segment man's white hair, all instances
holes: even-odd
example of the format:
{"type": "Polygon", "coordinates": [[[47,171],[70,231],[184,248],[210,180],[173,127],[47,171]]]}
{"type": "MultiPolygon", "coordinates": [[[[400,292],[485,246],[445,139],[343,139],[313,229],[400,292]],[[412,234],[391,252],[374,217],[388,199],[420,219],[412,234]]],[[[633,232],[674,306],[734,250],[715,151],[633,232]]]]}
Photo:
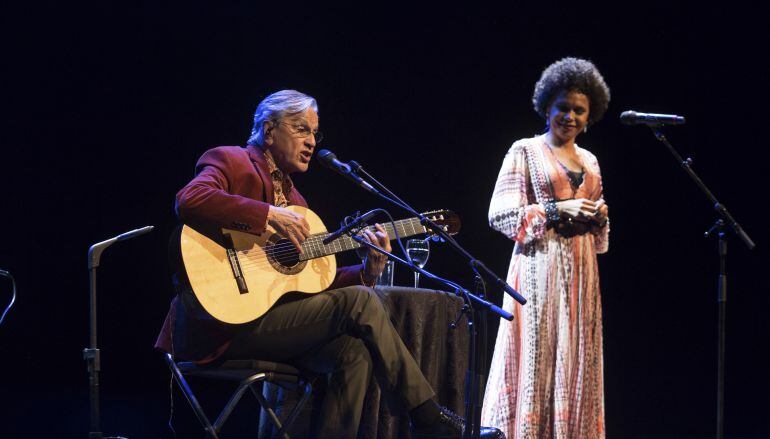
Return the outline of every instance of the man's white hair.
{"type": "Polygon", "coordinates": [[[261,146],[264,140],[264,122],[269,121],[276,123],[284,116],[303,112],[312,107],[318,113],[318,108],[316,100],[312,97],[295,90],[281,90],[270,95],[260,102],[254,114],[254,123],[250,137],[247,142],[248,145],[261,146]]]}

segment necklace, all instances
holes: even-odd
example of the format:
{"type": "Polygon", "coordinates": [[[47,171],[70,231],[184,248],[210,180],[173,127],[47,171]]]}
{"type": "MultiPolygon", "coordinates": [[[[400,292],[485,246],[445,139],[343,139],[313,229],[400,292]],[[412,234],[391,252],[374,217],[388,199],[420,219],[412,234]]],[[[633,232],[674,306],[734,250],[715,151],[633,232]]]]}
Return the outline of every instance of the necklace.
{"type": "Polygon", "coordinates": [[[550,145],[547,141],[543,140],[551,154],[552,154],[555,160],[566,174],[572,190],[574,195],[579,187],[582,183],[584,178],[585,171],[581,163],[581,171],[572,171],[565,165],[562,162],[558,157],[553,150],[554,147],[550,145]]]}

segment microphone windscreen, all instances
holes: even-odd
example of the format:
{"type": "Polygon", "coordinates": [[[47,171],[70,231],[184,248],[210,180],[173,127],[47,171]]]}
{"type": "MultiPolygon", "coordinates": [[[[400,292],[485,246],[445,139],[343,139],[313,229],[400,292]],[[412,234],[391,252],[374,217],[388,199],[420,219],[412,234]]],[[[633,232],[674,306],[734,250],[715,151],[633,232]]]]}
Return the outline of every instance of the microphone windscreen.
{"type": "Polygon", "coordinates": [[[320,163],[326,167],[339,173],[345,174],[349,174],[351,170],[347,164],[340,162],[337,158],[335,154],[328,150],[324,149],[318,151],[316,155],[317,159],[320,163]]]}
{"type": "Polygon", "coordinates": [[[326,149],[320,149],[316,154],[317,159],[321,161],[328,162],[332,161],[336,159],[336,155],[330,151],[326,149]]]}
{"type": "Polygon", "coordinates": [[[620,117],[621,123],[628,125],[630,125],[634,124],[637,115],[635,111],[625,111],[621,113],[620,117]]]}

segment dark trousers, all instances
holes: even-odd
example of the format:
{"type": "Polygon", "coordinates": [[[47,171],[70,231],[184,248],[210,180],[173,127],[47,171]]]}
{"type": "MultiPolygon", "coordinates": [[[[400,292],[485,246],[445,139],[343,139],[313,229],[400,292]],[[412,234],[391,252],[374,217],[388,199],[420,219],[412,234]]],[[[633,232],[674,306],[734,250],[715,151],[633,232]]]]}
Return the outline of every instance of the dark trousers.
{"type": "Polygon", "coordinates": [[[229,358],[258,358],[289,363],[306,370],[330,374],[326,395],[321,405],[319,437],[356,437],[366,391],[373,371],[383,390],[402,403],[405,409],[411,409],[433,397],[434,393],[421,371],[393,326],[379,298],[372,289],[359,285],[283,301],[249,326],[249,330],[235,339],[225,354],[229,358]]]}

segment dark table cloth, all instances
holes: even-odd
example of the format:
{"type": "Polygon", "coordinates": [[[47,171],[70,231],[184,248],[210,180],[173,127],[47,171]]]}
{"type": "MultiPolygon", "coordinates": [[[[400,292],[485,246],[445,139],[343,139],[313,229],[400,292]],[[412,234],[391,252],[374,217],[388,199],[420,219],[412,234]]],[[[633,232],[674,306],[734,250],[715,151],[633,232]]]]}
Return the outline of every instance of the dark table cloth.
{"type": "MultiPolygon", "coordinates": [[[[456,320],[463,304],[462,300],[453,294],[441,291],[400,287],[377,287],[376,290],[390,314],[392,322],[436,393],[436,401],[461,415],[464,411],[464,389],[468,360],[468,331],[465,317],[461,318],[456,329],[450,329],[449,325],[456,320]]],[[[372,379],[365,400],[359,432],[359,438],[408,438],[409,419],[405,412],[399,410],[391,411],[375,379],[372,379]]],[[[324,422],[320,420],[311,421],[313,406],[318,404],[318,396],[323,393],[323,380],[318,380],[314,388],[314,400],[289,433],[292,437],[306,437],[310,428],[310,422],[324,422]]],[[[266,395],[285,409],[291,409],[296,398],[292,393],[277,392],[273,385],[265,389],[266,395]]],[[[269,423],[262,421],[260,437],[271,437],[269,423]]]]}

